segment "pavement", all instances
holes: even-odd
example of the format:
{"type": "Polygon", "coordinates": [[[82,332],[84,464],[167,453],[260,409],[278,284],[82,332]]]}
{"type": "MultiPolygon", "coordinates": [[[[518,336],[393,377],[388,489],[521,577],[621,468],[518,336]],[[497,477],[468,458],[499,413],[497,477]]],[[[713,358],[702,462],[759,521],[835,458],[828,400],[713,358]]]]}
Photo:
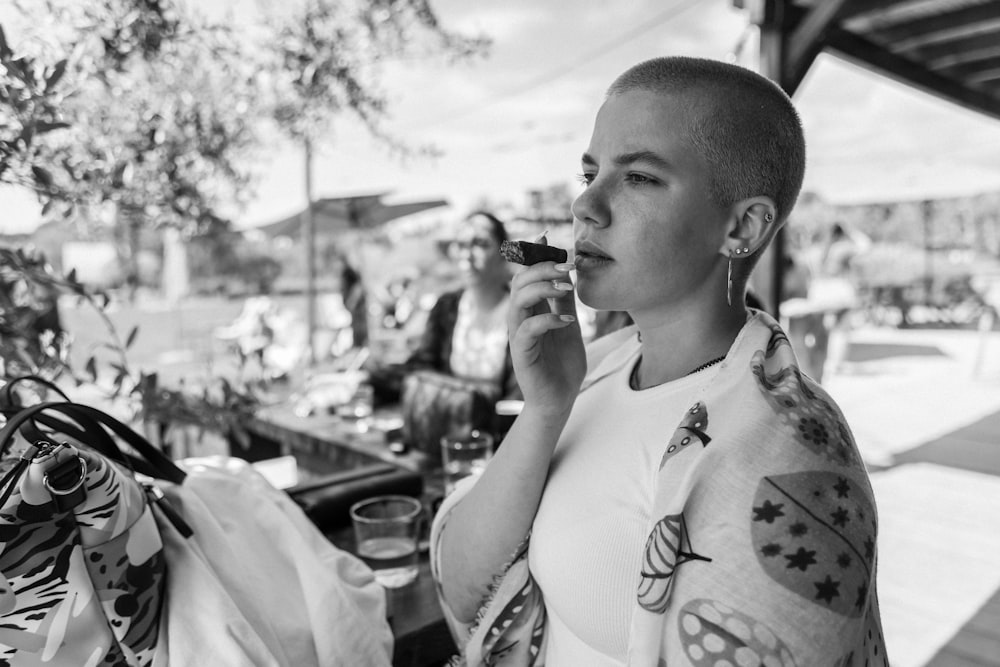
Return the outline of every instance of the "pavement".
{"type": "Polygon", "coordinates": [[[870,471],[879,513],[878,589],[888,656],[893,667],[931,667],[1000,666],[1000,505],[1000,332],[921,329],[905,330],[874,328],[851,331],[846,364],[827,376],[824,385],[843,410],[870,471]]]}

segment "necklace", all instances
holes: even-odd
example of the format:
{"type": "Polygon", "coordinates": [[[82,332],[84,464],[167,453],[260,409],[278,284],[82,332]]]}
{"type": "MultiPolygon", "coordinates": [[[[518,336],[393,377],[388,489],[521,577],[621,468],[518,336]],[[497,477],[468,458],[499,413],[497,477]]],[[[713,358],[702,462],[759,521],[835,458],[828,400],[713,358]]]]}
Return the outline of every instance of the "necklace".
{"type": "MultiPolygon", "coordinates": [[[[723,355],[698,366],[684,375],[686,377],[706,369],[725,360],[726,355],[723,355]]],[[[634,390],[639,390],[640,388],[638,378],[638,373],[639,363],[637,362],[633,368],[630,376],[629,385],[634,390]]],[[[653,385],[647,388],[654,386],[660,386],[658,385],[653,385]]]]}

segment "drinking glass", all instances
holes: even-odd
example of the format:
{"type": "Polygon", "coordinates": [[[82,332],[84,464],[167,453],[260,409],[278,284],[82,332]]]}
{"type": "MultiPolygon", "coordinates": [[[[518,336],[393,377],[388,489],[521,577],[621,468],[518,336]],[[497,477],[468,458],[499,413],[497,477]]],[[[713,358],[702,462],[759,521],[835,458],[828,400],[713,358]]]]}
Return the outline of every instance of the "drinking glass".
{"type": "Polygon", "coordinates": [[[468,476],[481,474],[485,469],[487,464],[493,453],[494,440],[491,435],[474,430],[469,433],[460,435],[444,436],[441,441],[445,489],[446,494],[451,493],[458,481],[468,476]]]}
{"type": "Polygon", "coordinates": [[[373,497],[356,503],[349,509],[357,544],[356,553],[373,571],[378,582],[386,588],[400,588],[414,581],[418,574],[418,540],[423,510],[419,499],[400,495],[384,495],[373,497]]]}

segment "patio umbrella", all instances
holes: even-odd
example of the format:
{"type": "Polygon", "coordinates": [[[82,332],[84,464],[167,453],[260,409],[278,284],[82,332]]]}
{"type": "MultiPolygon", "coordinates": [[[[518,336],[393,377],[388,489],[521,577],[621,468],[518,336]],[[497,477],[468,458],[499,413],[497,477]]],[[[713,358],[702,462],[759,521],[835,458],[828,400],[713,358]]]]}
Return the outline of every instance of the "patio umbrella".
{"type": "MultiPolygon", "coordinates": [[[[381,199],[390,193],[382,193],[317,199],[314,203],[312,212],[315,228],[318,233],[327,233],[339,231],[376,228],[385,223],[395,219],[427,210],[448,205],[447,200],[434,200],[392,204],[386,204],[381,199]]],[[[255,228],[270,237],[283,236],[295,237],[299,235],[306,220],[307,211],[303,210],[284,219],[255,228]]]]}
{"type": "MultiPolygon", "coordinates": [[[[313,201],[312,206],[285,219],[257,227],[258,231],[272,238],[279,236],[301,236],[307,248],[307,322],[309,347],[308,358],[310,366],[315,362],[314,338],[316,327],[315,311],[316,307],[315,278],[315,234],[327,234],[352,230],[372,229],[392,220],[426,210],[449,205],[446,200],[435,200],[394,204],[385,204],[382,199],[388,192],[380,192],[371,194],[324,198],[313,201]]],[[[307,173],[307,181],[312,179],[307,173]]]]}

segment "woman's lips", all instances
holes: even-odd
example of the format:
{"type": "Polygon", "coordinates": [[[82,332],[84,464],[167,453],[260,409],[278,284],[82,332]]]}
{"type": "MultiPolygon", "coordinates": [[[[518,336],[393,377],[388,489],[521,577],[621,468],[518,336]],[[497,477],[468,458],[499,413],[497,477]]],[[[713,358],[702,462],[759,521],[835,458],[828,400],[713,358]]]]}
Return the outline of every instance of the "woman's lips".
{"type": "Polygon", "coordinates": [[[613,260],[608,256],[594,252],[579,250],[575,253],[574,262],[578,270],[586,270],[599,268],[611,263],[613,260]]]}

